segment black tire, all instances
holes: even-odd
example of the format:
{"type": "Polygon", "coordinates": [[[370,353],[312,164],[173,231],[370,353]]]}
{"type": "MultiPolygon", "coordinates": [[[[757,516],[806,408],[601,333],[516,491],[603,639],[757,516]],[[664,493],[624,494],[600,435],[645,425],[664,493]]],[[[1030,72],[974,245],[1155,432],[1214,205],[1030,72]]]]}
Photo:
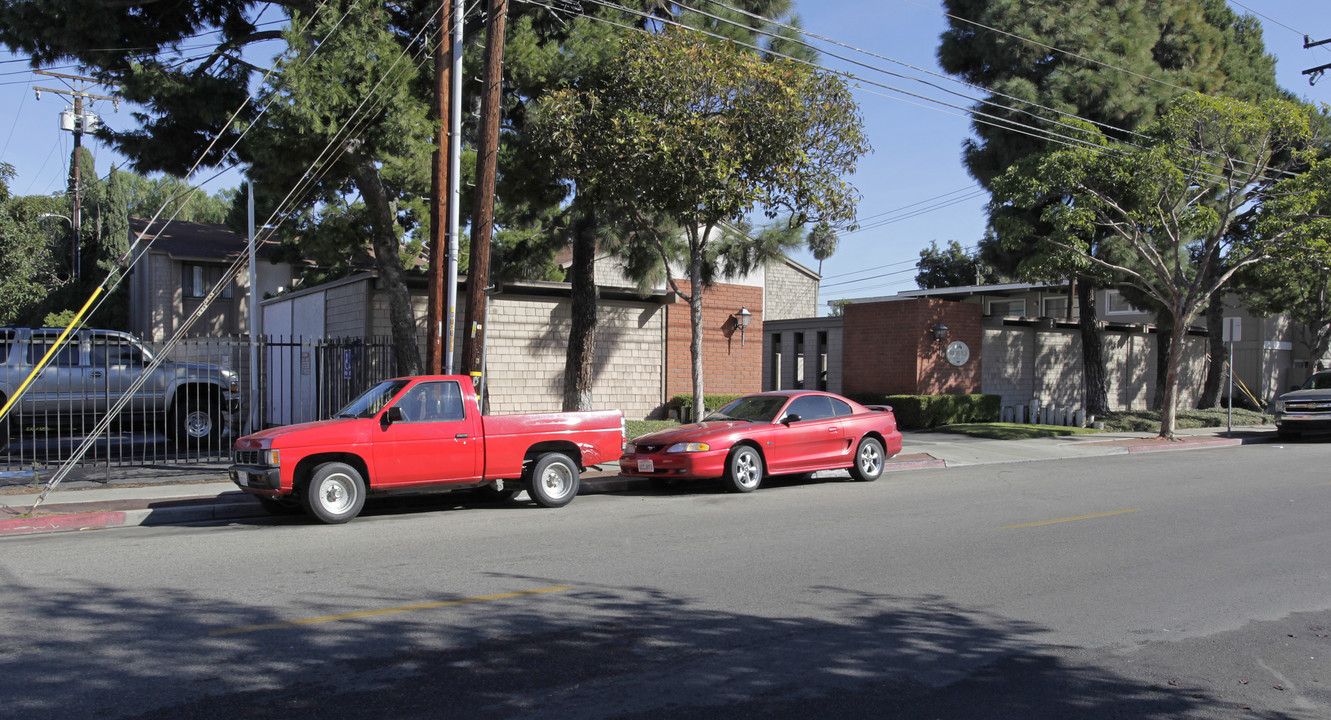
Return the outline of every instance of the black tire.
{"type": "Polygon", "coordinates": [[[885,459],[886,459],[882,443],[873,437],[864,437],[859,444],[856,451],[854,463],[849,471],[855,481],[868,482],[877,480],[882,475],[885,459]]]}
{"type": "Polygon", "coordinates": [[[577,465],[568,457],[560,453],[548,453],[537,459],[530,472],[528,490],[531,499],[539,505],[549,508],[563,507],[572,501],[577,494],[580,486],[580,475],[577,465]]]}
{"type": "Polygon", "coordinates": [[[298,514],[302,511],[301,502],[292,496],[269,496],[255,495],[261,507],[269,514],[277,516],[286,516],[298,514]]]}
{"type": "Polygon", "coordinates": [[[727,492],[748,493],[757,489],[761,484],[763,476],[763,459],[756,449],[746,445],[742,445],[733,450],[727,460],[723,484],[727,492]]]}
{"type": "Polygon", "coordinates": [[[505,481],[503,490],[498,490],[492,485],[485,485],[476,488],[476,495],[482,502],[497,503],[507,502],[513,500],[523,489],[522,485],[516,481],[505,481]]]}
{"type": "MultiPolygon", "coordinates": [[[[14,413],[16,408],[11,408],[9,412],[0,421],[0,454],[8,450],[10,442],[11,417],[14,413]]],[[[0,408],[8,400],[4,395],[0,395],[0,408]]]]}
{"type": "Polygon", "coordinates": [[[345,523],[355,517],[363,509],[366,493],[366,485],[359,472],[347,464],[329,461],[316,467],[302,493],[302,500],[306,513],[320,522],[331,524],[345,523]]]}

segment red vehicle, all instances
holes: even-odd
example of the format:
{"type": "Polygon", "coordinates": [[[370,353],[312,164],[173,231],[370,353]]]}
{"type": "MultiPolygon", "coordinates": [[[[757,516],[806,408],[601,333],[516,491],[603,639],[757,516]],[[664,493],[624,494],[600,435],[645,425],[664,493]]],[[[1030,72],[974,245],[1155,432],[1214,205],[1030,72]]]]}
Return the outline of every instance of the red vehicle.
{"type": "Polygon", "coordinates": [[[882,474],[884,461],[900,452],[903,441],[890,406],[865,406],[832,393],[808,391],[784,391],[749,395],[732,402],[699,422],[640,436],[630,442],[619,462],[622,475],[664,479],[700,479],[721,478],[728,491],[746,493],[757,489],[765,475],[806,473],[831,469],[848,469],[855,480],[873,481],[882,474]]]}
{"type": "Polygon", "coordinates": [[[421,376],[389,380],[372,387],[340,411],[333,419],[270,429],[241,437],[234,443],[234,464],[228,469],[232,481],[274,513],[304,512],[325,523],[342,523],[354,518],[362,509],[367,493],[445,489],[481,488],[493,499],[510,499],[525,488],[534,502],[545,507],[560,507],[571,502],[578,492],[581,469],[614,460],[624,446],[624,418],[620,411],[481,416],[470,378],[458,376],[421,376]]]}

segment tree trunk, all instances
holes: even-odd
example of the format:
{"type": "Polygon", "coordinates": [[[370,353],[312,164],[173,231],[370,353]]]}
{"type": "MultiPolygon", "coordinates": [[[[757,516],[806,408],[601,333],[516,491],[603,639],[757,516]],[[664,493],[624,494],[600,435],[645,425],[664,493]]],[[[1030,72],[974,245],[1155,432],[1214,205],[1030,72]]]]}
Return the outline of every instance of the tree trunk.
{"type": "Polygon", "coordinates": [[[1150,407],[1154,410],[1163,411],[1167,400],[1167,395],[1170,354],[1173,349],[1172,340],[1175,334],[1176,324],[1166,311],[1161,311],[1157,316],[1156,386],[1150,407]]]}
{"type": "Polygon", "coordinates": [[[1218,298],[1218,293],[1212,299],[1204,315],[1209,336],[1208,341],[1209,364],[1202,392],[1196,407],[1202,409],[1218,407],[1222,384],[1225,374],[1225,359],[1227,355],[1223,338],[1224,304],[1218,298]]]}
{"type": "Polygon", "coordinates": [[[702,355],[702,331],[703,315],[702,302],[703,298],[702,285],[702,253],[700,249],[691,249],[689,263],[689,271],[690,291],[689,295],[691,335],[690,349],[692,382],[694,399],[694,422],[701,421],[706,414],[703,380],[702,355]]]}
{"type": "Polygon", "coordinates": [[[597,311],[598,290],[595,279],[595,254],[596,250],[595,213],[590,207],[576,207],[572,229],[572,261],[568,276],[571,287],[571,321],[565,365],[562,410],[567,411],[583,411],[592,409],[592,392],[593,368],[598,320],[597,311]]]}
{"type": "Polygon", "coordinates": [[[1184,339],[1187,329],[1187,323],[1172,323],[1167,342],[1168,348],[1165,366],[1163,394],[1157,391],[1157,395],[1161,397],[1161,422],[1159,436],[1164,439],[1175,440],[1176,418],[1178,400],[1179,378],[1185,344],[1184,339]]]}
{"type": "Polygon", "coordinates": [[[372,241],[381,288],[388,297],[391,332],[395,348],[397,374],[402,376],[419,375],[424,371],[417,341],[416,320],[400,257],[400,244],[394,228],[393,212],[377,168],[368,160],[361,160],[357,169],[357,184],[367,208],[371,223],[372,241]]]}
{"type": "Polygon", "coordinates": [[[1099,321],[1095,300],[1096,287],[1083,280],[1077,284],[1077,300],[1080,310],[1079,326],[1082,345],[1082,356],[1084,372],[1084,397],[1086,412],[1090,415],[1103,416],[1109,413],[1107,374],[1104,363],[1103,340],[1103,331],[1099,321]]]}

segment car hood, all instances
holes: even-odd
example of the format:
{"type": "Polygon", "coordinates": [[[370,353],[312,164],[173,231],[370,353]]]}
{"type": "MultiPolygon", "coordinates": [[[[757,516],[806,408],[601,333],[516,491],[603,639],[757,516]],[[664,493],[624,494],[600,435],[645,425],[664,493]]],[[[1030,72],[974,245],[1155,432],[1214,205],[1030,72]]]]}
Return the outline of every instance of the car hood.
{"type": "Polygon", "coordinates": [[[298,447],[308,444],[316,444],[333,446],[361,442],[369,425],[378,426],[377,421],[357,418],[336,418],[327,420],[304,423],[267,429],[241,437],[236,442],[235,449],[286,448],[298,447]]]}
{"type": "Polygon", "coordinates": [[[767,427],[767,423],[759,423],[744,421],[727,420],[725,421],[709,421],[687,424],[647,434],[631,440],[636,445],[671,445],[681,442],[701,442],[710,441],[720,437],[733,435],[744,429],[767,427]]]}

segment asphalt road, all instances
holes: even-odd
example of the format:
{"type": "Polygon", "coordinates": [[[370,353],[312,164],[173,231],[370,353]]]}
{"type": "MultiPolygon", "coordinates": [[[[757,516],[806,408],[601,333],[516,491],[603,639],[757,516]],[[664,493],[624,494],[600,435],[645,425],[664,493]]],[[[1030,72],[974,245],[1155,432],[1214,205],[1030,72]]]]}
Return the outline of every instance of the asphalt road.
{"type": "Polygon", "coordinates": [[[1331,718],[1330,443],[1301,443],[896,473],[868,485],[836,480],[773,484],[745,497],[701,485],[672,491],[583,496],[566,509],[477,505],[446,497],[432,507],[376,507],[346,526],[315,526],[298,517],[199,527],[138,528],[0,540],[0,717],[197,718],[1021,718],[1331,718]]]}

